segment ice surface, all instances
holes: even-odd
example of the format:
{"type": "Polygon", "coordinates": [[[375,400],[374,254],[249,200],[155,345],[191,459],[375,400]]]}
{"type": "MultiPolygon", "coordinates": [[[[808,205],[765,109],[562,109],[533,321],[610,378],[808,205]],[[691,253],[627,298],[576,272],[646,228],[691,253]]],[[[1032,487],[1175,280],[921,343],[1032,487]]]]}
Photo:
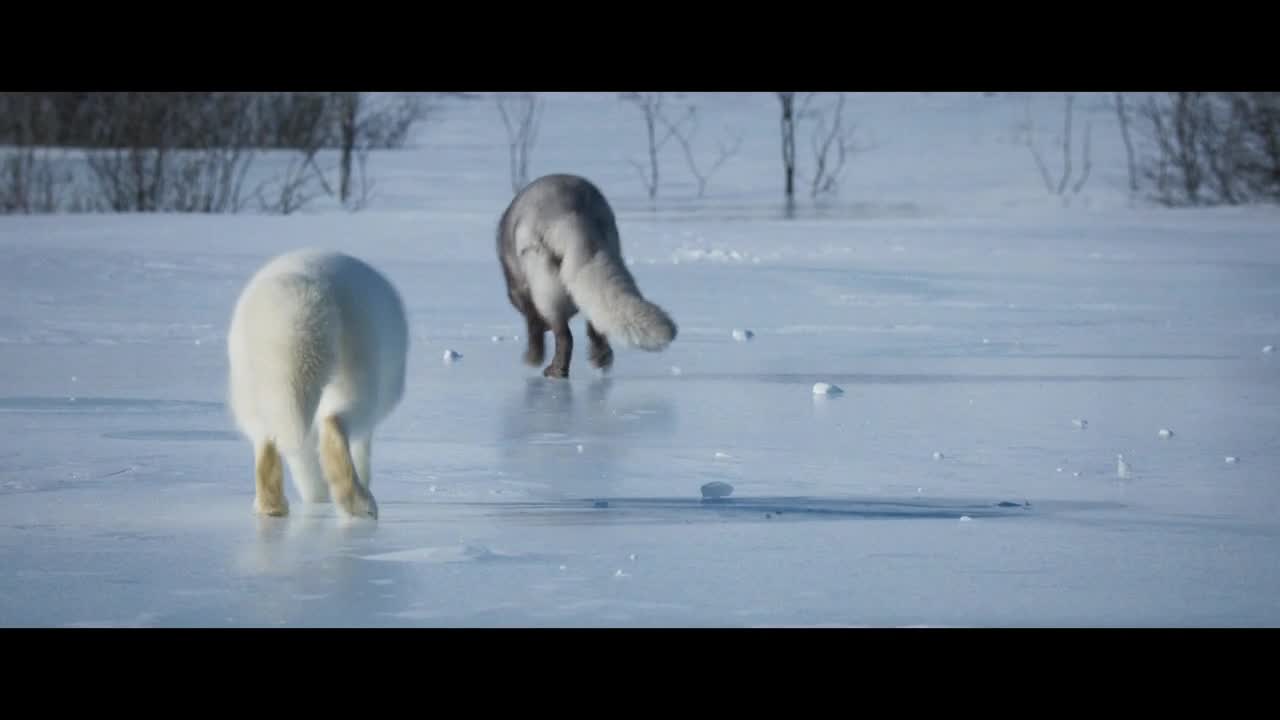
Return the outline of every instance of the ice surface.
{"type": "Polygon", "coordinates": [[[493,227],[510,194],[501,122],[491,102],[454,101],[421,130],[416,149],[370,157],[380,193],[369,209],[273,216],[0,216],[0,626],[1237,626],[1280,625],[1280,497],[1279,374],[1259,348],[1280,334],[1280,212],[1254,208],[1175,210],[1128,206],[1123,150],[1105,111],[1092,114],[1095,166],[1087,189],[1067,209],[1044,193],[1028,150],[1008,137],[1023,108],[1019,98],[907,93],[851,96],[847,111],[880,142],[851,159],[838,202],[783,218],[777,193],[776,102],[767,95],[703,97],[707,128],[731,124],[745,140],[698,200],[671,154],[655,211],[626,159],[643,149],[643,121],[611,96],[550,98],[533,158],[534,172],[568,168],[594,177],[616,203],[624,248],[641,289],[675,316],[681,334],[664,354],[621,348],[607,376],[588,366],[583,318],[576,318],[572,378],[550,381],[522,363],[524,323],[509,305],[493,252],[493,227]],[[381,510],[377,524],[342,523],[329,506],[306,506],[291,493],[289,518],[253,517],[252,449],[235,432],[225,407],[226,326],[240,286],[266,257],[303,244],[354,251],[388,273],[405,298],[413,340],[405,400],[373,439],[373,489],[381,510]],[[814,402],[805,390],[822,381],[856,392],[859,402],[814,402]],[[747,322],[769,341],[743,349],[726,330],[747,322]],[[733,496],[706,503],[692,490],[713,481],[733,484],[733,496]],[[1138,470],[1118,479],[1118,454],[1138,470]],[[443,347],[467,358],[445,367],[443,347]],[[929,448],[947,447],[947,462],[935,462],[929,448]],[[1151,429],[1178,427],[1176,443],[1151,429]]]}

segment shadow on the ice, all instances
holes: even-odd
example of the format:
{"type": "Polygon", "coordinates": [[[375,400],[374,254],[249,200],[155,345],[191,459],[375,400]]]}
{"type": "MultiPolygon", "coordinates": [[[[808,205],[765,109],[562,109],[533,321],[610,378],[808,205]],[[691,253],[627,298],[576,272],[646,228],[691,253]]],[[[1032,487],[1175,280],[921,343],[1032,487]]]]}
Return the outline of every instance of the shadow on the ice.
{"type": "Polygon", "coordinates": [[[167,412],[188,413],[221,411],[224,407],[222,403],[199,401],[131,398],[96,397],[84,397],[73,395],[59,396],[36,396],[0,397],[0,412],[100,413],[145,413],[150,414],[167,412]]]}
{"type": "Polygon", "coordinates": [[[387,563],[375,568],[358,556],[370,548],[378,526],[374,523],[341,519],[327,504],[309,507],[298,502],[284,518],[254,517],[255,533],[236,552],[236,573],[251,582],[238,596],[237,615],[242,624],[263,627],[290,626],[346,626],[356,618],[361,626],[395,625],[389,614],[404,606],[411,581],[400,568],[387,563]]]}
{"type": "Polygon", "coordinates": [[[705,373],[687,372],[677,376],[656,375],[650,376],[633,376],[633,379],[651,380],[663,378],[675,381],[730,381],[735,382],[750,381],[770,383],[806,385],[823,382],[845,385],[874,385],[991,384],[1096,383],[1115,383],[1149,381],[1166,381],[1180,379],[1172,376],[1118,375],[1071,375],[1065,374],[1047,375],[972,374],[893,373],[705,373]]]}
{"type": "Polygon", "coordinates": [[[322,559],[328,560],[339,557],[353,545],[374,537],[378,527],[377,523],[341,518],[331,504],[309,505],[295,501],[290,508],[290,515],[283,517],[254,516],[255,529],[253,541],[243,548],[239,556],[239,567],[242,572],[253,575],[293,574],[304,566],[322,559]]]}
{"type": "Polygon", "coordinates": [[[490,514],[512,520],[541,524],[663,523],[726,520],[757,521],[886,519],[931,519],[952,520],[1025,517],[1049,513],[1120,508],[1116,503],[1051,501],[1036,504],[1025,500],[995,500],[985,501],[927,498],[832,498],[780,496],[706,499],[690,498],[589,498],[568,501],[507,503],[488,506],[490,514]]]}
{"type": "Polygon", "coordinates": [[[633,394],[620,399],[614,396],[615,381],[610,377],[594,378],[584,385],[539,377],[527,379],[522,389],[507,402],[497,430],[498,468],[509,479],[546,485],[553,493],[574,495],[607,492],[616,485],[618,468],[635,437],[667,435],[674,430],[676,419],[674,407],[665,397],[633,394]]]}

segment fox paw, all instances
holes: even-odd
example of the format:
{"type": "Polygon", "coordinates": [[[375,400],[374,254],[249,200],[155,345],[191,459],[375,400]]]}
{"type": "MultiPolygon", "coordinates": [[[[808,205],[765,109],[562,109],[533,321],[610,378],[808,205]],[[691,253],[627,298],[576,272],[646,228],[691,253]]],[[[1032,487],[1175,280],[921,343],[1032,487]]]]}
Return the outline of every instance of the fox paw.
{"type": "Polygon", "coordinates": [[[276,517],[288,516],[289,507],[287,500],[282,496],[274,500],[266,500],[261,496],[255,496],[253,507],[255,514],[276,517]]]}
{"type": "Polygon", "coordinates": [[[339,496],[337,505],[346,516],[354,518],[378,519],[378,510],[376,502],[370,492],[360,484],[355,483],[352,492],[339,496]]]}
{"type": "Polygon", "coordinates": [[[607,370],[611,368],[614,360],[614,354],[611,346],[601,346],[597,345],[590,348],[589,355],[589,361],[593,367],[603,370],[607,370]]]}

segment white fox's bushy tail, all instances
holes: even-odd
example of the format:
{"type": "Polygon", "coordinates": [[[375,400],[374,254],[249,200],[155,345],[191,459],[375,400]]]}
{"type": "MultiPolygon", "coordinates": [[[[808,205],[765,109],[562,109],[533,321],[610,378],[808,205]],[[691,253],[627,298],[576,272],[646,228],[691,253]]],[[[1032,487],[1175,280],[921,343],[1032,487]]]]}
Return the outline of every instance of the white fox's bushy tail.
{"type": "Polygon", "coordinates": [[[643,297],[626,267],[608,253],[596,252],[589,261],[562,279],[575,303],[582,309],[596,328],[610,338],[616,338],[633,347],[652,352],[664,350],[675,338],[678,331],[676,324],[666,311],[643,297]]]}
{"type": "Polygon", "coordinates": [[[263,423],[265,432],[282,451],[288,452],[302,448],[312,430],[318,405],[337,357],[340,316],[325,283],[303,275],[289,274],[268,278],[256,288],[243,309],[240,370],[254,396],[252,400],[263,423]]]}

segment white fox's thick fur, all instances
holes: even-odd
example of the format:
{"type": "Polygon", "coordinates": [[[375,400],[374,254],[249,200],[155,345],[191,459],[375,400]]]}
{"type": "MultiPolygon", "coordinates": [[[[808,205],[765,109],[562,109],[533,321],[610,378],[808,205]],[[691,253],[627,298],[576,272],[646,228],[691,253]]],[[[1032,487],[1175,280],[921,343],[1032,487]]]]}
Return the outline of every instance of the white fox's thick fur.
{"type": "Polygon", "coordinates": [[[540,361],[543,352],[542,333],[549,329],[556,334],[557,346],[556,358],[545,374],[566,377],[573,341],[566,323],[581,309],[588,318],[593,364],[606,368],[613,357],[606,338],[616,338],[633,347],[652,352],[663,351],[677,336],[677,325],[665,310],[644,297],[623,258],[616,219],[605,197],[590,181],[575,175],[551,174],[529,183],[512,201],[499,222],[497,247],[511,303],[529,322],[530,347],[526,357],[532,364],[540,361]]]}
{"type": "Polygon", "coordinates": [[[296,490],[306,502],[326,502],[331,496],[347,515],[377,517],[377,507],[369,490],[371,442],[375,427],[389,415],[403,397],[408,347],[407,317],[398,292],[384,276],[362,261],[341,253],[304,249],[273,258],[250,279],[235,305],[228,336],[230,371],[229,403],[238,429],[253,443],[258,486],[254,509],[263,514],[286,514],[276,450],[285,458],[296,490]]]}

